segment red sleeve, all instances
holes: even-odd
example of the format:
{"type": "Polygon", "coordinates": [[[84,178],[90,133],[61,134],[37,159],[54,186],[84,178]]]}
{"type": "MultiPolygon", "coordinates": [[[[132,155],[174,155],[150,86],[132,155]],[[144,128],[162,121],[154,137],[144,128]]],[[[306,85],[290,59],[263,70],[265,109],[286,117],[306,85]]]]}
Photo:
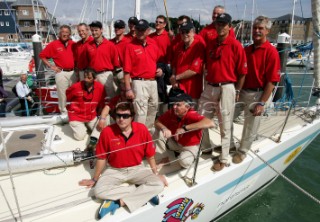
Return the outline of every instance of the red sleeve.
{"type": "Polygon", "coordinates": [[[244,49],[240,43],[236,40],[235,40],[237,43],[236,48],[237,46],[236,53],[233,54],[238,58],[235,58],[237,62],[236,65],[236,72],[238,75],[243,74],[247,74],[247,63],[246,54],[244,49]]]}
{"type": "Polygon", "coordinates": [[[188,117],[188,122],[189,122],[191,123],[189,124],[198,122],[205,118],[204,116],[200,115],[197,111],[193,110],[189,112],[188,117]]]}
{"type": "Polygon", "coordinates": [[[52,57],[53,51],[54,46],[53,48],[53,42],[49,44],[40,52],[39,56],[42,60],[44,58],[48,59],[52,57]]]}
{"type": "Polygon", "coordinates": [[[71,102],[73,97],[74,92],[73,94],[73,89],[74,89],[76,84],[73,85],[68,88],[67,88],[66,92],[67,102],[71,102]]]}
{"type": "Polygon", "coordinates": [[[198,74],[202,74],[203,63],[204,61],[205,48],[203,44],[199,41],[195,47],[194,58],[191,65],[189,69],[197,73],[198,74]]]}
{"type": "Polygon", "coordinates": [[[124,72],[129,73],[131,73],[132,69],[131,50],[131,44],[128,44],[126,48],[125,49],[123,67],[124,72]]]}
{"type": "Polygon", "coordinates": [[[116,46],[112,43],[110,41],[111,45],[110,43],[111,47],[111,55],[113,59],[113,63],[114,67],[120,67],[120,63],[118,50],[117,50],[116,46]]]}
{"type": "Polygon", "coordinates": [[[167,119],[168,121],[171,117],[170,118],[171,114],[171,110],[173,109],[170,109],[167,111],[159,117],[158,116],[158,121],[160,122],[167,127],[168,127],[168,124],[167,119]]]}

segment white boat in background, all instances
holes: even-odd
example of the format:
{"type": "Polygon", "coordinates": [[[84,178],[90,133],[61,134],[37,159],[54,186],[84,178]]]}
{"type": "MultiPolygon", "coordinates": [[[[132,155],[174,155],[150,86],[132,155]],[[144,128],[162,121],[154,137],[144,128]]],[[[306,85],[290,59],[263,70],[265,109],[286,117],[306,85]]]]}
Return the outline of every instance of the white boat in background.
{"type": "Polygon", "coordinates": [[[9,44],[11,45],[0,45],[0,66],[2,69],[5,76],[12,75],[18,75],[22,73],[27,73],[30,60],[32,59],[32,53],[33,52],[24,50],[22,47],[17,44],[15,45],[9,44]]]}
{"type": "Polygon", "coordinates": [[[307,67],[309,69],[313,69],[314,67],[314,55],[312,51],[310,54],[305,55],[301,56],[303,55],[293,58],[289,58],[287,62],[287,66],[290,67],[307,67]]]}

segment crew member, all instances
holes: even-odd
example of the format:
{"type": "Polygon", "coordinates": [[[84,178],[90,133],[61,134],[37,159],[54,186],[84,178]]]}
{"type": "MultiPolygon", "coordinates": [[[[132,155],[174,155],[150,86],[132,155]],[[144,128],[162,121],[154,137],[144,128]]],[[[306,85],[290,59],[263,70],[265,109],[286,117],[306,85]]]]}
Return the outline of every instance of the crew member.
{"type": "Polygon", "coordinates": [[[61,114],[67,115],[66,102],[66,89],[74,83],[76,82],[76,77],[74,73],[74,61],[73,46],[74,42],[70,39],[71,31],[70,26],[62,25],[59,32],[59,39],[52,42],[47,45],[42,51],[39,56],[46,66],[52,69],[56,74],[55,79],[57,90],[58,97],[59,107],[61,114]],[[52,58],[55,64],[51,64],[48,59],[52,58]]]}
{"type": "Polygon", "coordinates": [[[256,138],[260,123],[261,116],[265,110],[265,106],[269,100],[270,101],[272,92],[274,88],[274,84],[280,80],[280,60],[278,52],[275,47],[273,47],[267,39],[267,36],[270,31],[272,24],[271,20],[268,17],[260,16],[253,21],[253,31],[252,35],[254,43],[251,45],[245,48],[248,64],[248,74],[240,93],[239,102],[244,105],[244,116],[245,116],[242,136],[240,146],[237,152],[232,159],[234,163],[241,163],[246,156],[246,154],[250,149],[253,142],[256,138]]]}
{"type": "Polygon", "coordinates": [[[97,198],[104,200],[99,211],[99,217],[101,218],[110,212],[113,214],[119,207],[127,206],[131,213],[149,201],[156,205],[160,203],[158,195],[163,189],[167,182],[164,176],[158,174],[156,163],[154,158],[155,152],[155,148],[151,136],[146,127],[142,124],[137,122],[133,122],[134,111],[132,103],[121,103],[115,108],[116,124],[105,127],[102,132],[96,148],[97,161],[93,178],[80,181],[79,184],[83,186],[91,187],[95,185],[94,193],[97,198]],[[146,157],[151,169],[145,167],[142,163],[143,157],[146,157]],[[128,183],[130,186],[120,186],[124,183],[128,183]],[[107,162],[109,167],[104,170],[107,162]]]}
{"type": "Polygon", "coordinates": [[[135,27],[137,24],[139,20],[135,17],[133,16],[129,18],[128,21],[129,32],[124,36],[131,41],[135,37],[136,33],[135,31],[135,27]]]}

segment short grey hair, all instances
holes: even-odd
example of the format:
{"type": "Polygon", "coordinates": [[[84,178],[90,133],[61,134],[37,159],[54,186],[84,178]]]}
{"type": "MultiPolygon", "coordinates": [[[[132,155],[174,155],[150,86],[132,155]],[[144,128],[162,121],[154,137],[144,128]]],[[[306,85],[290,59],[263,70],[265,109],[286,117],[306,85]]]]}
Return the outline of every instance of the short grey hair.
{"type": "Polygon", "coordinates": [[[215,10],[217,8],[221,8],[221,9],[225,10],[225,7],[221,5],[216,5],[213,10],[215,10]]]}
{"type": "Polygon", "coordinates": [[[255,25],[256,24],[265,24],[266,29],[270,30],[272,26],[272,22],[271,21],[268,17],[264,16],[259,16],[254,20],[253,24],[255,25]]]}

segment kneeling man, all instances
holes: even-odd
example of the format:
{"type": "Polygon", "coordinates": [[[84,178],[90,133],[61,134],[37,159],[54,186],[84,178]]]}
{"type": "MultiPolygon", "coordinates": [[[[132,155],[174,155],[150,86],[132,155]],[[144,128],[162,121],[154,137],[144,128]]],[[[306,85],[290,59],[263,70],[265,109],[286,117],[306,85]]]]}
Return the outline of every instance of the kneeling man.
{"type": "Polygon", "coordinates": [[[184,168],[188,168],[194,161],[197,155],[202,135],[202,129],[214,127],[214,123],[209,119],[197,113],[192,107],[192,98],[188,95],[184,93],[180,93],[173,99],[174,103],[172,108],[158,118],[155,122],[155,126],[158,131],[159,129],[159,136],[160,138],[157,142],[157,152],[161,153],[163,158],[161,162],[164,163],[170,160],[165,155],[166,144],[169,149],[180,153],[179,158],[179,164],[184,168]]]}
{"type": "Polygon", "coordinates": [[[105,127],[101,133],[96,149],[97,161],[93,178],[80,181],[79,185],[90,187],[95,186],[94,192],[96,197],[104,200],[99,211],[99,217],[101,218],[110,212],[112,213],[121,206],[127,206],[131,213],[149,201],[155,205],[159,204],[159,199],[157,195],[162,191],[167,182],[164,176],[158,174],[154,157],[155,153],[155,148],[150,134],[146,126],[137,122],[132,122],[135,114],[132,103],[126,102],[117,104],[115,111],[116,124],[105,127]],[[141,164],[144,157],[146,157],[151,169],[147,168],[141,164]],[[124,183],[129,183],[129,186],[119,186],[124,183]],[[102,172],[108,162],[108,168],[102,173],[102,172]]]}

